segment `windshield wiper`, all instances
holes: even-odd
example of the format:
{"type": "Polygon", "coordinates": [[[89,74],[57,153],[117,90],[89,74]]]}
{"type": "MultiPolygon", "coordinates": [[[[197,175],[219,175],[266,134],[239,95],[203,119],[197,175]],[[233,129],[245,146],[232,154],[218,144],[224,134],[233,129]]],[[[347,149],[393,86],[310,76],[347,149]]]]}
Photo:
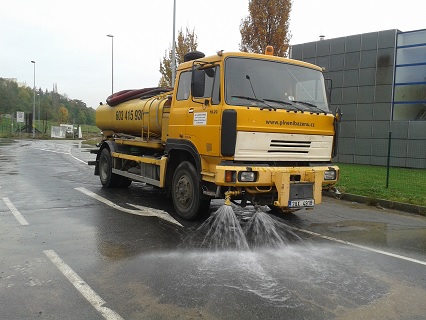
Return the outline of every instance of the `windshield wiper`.
{"type": "Polygon", "coordinates": [[[300,111],[304,111],[293,104],[289,102],[277,100],[271,99],[264,99],[265,101],[277,103],[283,105],[288,105],[292,107],[292,108],[297,110],[300,111]]]}
{"type": "Polygon", "coordinates": [[[312,107],[320,111],[320,113],[324,113],[326,115],[328,114],[327,111],[325,111],[317,106],[311,103],[303,101],[294,101],[292,102],[297,103],[310,107],[312,107]]]}
{"type": "MultiPolygon", "coordinates": [[[[268,104],[263,100],[246,96],[233,95],[230,97],[234,98],[243,99],[250,101],[260,102],[261,103],[265,105],[269,108],[276,110],[276,108],[268,104]]],[[[264,108],[262,107],[259,109],[263,110],[264,108]]]]}

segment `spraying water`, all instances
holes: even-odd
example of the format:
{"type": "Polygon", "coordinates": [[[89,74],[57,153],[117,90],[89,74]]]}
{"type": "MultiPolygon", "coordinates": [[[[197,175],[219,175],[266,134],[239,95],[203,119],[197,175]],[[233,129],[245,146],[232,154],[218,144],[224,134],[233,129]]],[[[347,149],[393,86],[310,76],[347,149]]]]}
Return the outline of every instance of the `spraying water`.
{"type": "Polygon", "coordinates": [[[205,234],[201,246],[211,249],[218,250],[227,249],[248,250],[249,248],[246,238],[238,220],[231,206],[229,205],[223,205],[204,222],[198,230],[205,234]]]}
{"type": "Polygon", "coordinates": [[[299,236],[292,232],[288,226],[281,222],[280,222],[273,218],[268,214],[258,209],[248,221],[244,227],[244,232],[248,242],[254,248],[264,247],[281,248],[289,244],[290,240],[296,239],[301,240],[299,236]]]}
{"type": "Polygon", "coordinates": [[[246,250],[266,247],[267,248],[283,248],[293,241],[302,240],[286,224],[275,219],[267,213],[262,211],[257,207],[255,212],[234,212],[233,207],[228,204],[223,205],[204,222],[197,230],[200,236],[202,236],[201,243],[201,247],[213,250],[246,250]]]}

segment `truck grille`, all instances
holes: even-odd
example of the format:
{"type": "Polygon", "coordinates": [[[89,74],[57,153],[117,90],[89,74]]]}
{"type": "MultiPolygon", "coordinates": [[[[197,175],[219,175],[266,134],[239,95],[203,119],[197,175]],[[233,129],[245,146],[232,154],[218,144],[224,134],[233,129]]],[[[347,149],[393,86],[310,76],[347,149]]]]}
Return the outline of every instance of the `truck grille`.
{"type": "Polygon", "coordinates": [[[269,148],[267,152],[270,153],[309,153],[309,149],[311,144],[311,141],[298,141],[278,140],[271,140],[271,142],[269,148]]]}
{"type": "Polygon", "coordinates": [[[235,147],[234,160],[241,161],[329,161],[331,157],[332,145],[334,136],[297,134],[277,133],[253,132],[246,132],[238,131],[237,138],[235,147]]]}

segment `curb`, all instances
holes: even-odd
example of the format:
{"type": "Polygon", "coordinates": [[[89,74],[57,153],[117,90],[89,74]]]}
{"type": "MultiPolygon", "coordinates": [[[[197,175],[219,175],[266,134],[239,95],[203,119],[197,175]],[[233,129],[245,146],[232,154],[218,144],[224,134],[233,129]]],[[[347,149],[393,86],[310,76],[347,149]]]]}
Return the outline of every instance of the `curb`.
{"type": "Polygon", "coordinates": [[[351,194],[344,193],[337,195],[333,192],[327,191],[323,191],[323,195],[329,197],[343,200],[352,202],[356,202],[366,204],[372,206],[380,207],[388,209],[392,209],[420,215],[426,216],[426,207],[422,206],[405,203],[397,202],[388,200],[371,198],[363,196],[351,194]]]}

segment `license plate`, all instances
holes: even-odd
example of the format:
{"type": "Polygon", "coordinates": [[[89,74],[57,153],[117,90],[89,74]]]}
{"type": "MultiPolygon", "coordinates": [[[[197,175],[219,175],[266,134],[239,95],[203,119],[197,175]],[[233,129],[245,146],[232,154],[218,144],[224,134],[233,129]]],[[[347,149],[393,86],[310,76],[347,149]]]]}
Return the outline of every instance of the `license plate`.
{"type": "Polygon", "coordinates": [[[312,199],[308,199],[306,200],[297,200],[289,201],[288,203],[288,207],[292,208],[297,207],[313,207],[314,205],[314,200],[312,199]]]}

